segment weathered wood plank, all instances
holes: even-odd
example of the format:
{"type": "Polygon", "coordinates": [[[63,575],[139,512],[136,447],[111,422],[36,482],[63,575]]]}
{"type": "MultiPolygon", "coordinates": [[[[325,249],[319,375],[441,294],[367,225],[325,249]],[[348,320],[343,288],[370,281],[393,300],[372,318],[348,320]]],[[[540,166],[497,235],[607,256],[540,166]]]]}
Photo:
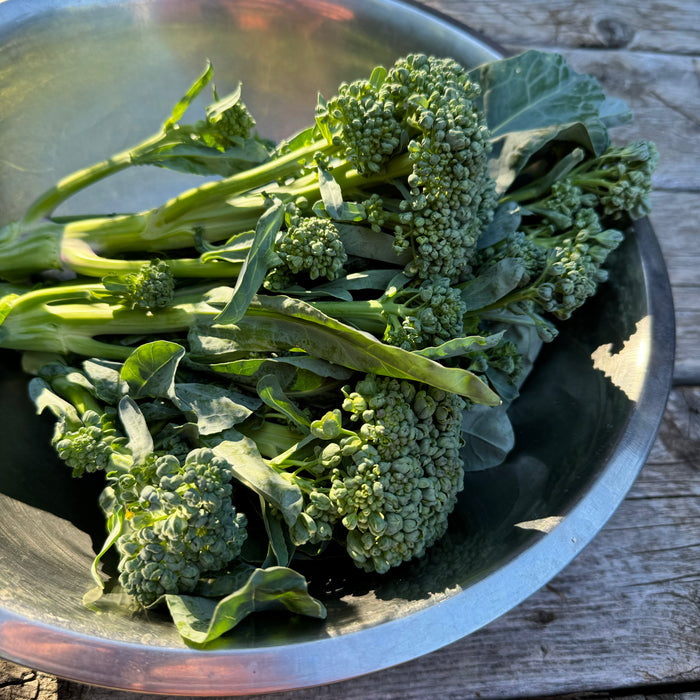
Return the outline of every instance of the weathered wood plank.
{"type": "Polygon", "coordinates": [[[499,42],[526,46],[549,47],[553,46],[625,49],[635,51],[667,52],[692,54],[697,52],[700,17],[700,7],[695,0],[677,0],[673,2],[638,2],[634,0],[618,0],[614,3],[604,0],[585,0],[573,3],[568,0],[530,0],[521,3],[493,0],[482,2],[465,2],[461,0],[424,0],[423,4],[445,13],[499,42]]]}
{"type": "MultiPolygon", "coordinates": [[[[644,688],[647,693],[654,685],[682,684],[697,678],[700,661],[700,387],[673,389],[662,427],[648,461],[625,501],[592,543],[557,577],[520,606],[469,637],[413,662],[366,677],[319,688],[256,697],[260,700],[402,700],[535,697],[572,693],[601,693],[616,688],[644,688]]],[[[92,688],[61,681],[57,700],[146,700],[149,696],[92,688]]]]}
{"type": "Polygon", "coordinates": [[[653,209],[650,218],[662,251],[671,282],[676,322],[676,357],[674,375],[676,383],[700,384],[700,309],[698,303],[700,296],[700,239],[695,218],[692,214],[700,204],[700,193],[659,191],[652,194],[653,209]]]}
{"type": "Polygon", "coordinates": [[[31,669],[16,665],[0,659],[0,699],[5,700],[57,700],[58,680],[50,675],[37,672],[31,669]]]}

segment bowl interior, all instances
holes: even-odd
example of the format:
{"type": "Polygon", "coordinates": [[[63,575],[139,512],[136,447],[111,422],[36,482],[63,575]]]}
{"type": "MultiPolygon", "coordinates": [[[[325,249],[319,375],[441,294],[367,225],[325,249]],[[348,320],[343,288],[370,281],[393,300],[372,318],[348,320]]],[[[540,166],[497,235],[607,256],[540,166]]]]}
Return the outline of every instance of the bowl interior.
{"type": "MultiPolygon", "coordinates": [[[[73,480],[48,447],[53,421],[35,416],[15,354],[0,354],[0,655],[77,680],[136,690],[189,694],[250,692],[337,680],[411,658],[461,637],[493,619],[544,585],[591,539],[624,496],[647,455],[663,409],[672,365],[672,329],[659,310],[671,317],[668,285],[652,231],[644,221],[614,257],[612,282],[565,327],[556,342],[545,349],[512,412],[518,445],[502,468],[469,474],[448,535],[421,560],[407,564],[383,577],[367,577],[340,561],[334,567],[311,565],[312,591],[328,604],[326,622],[255,615],[206,653],[186,648],[169,621],[156,614],[137,618],[116,610],[97,615],[80,602],[90,586],[89,565],[105,534],[96,502],[100,479],[73,480]],[[139,658],[143,672],[120,675],[111,662],[124,657],[139,658]],[[355,651],[354,661],[329,663],[343,643],[355,651]],[[398,628],[408,641],[381,655],[377,645],[391,649],[398,628]],[[316,660],[300,668],[310,649],[316,660]],[[279,668],[270,671],[271,655],[279,668]]],[[[0,4],[0,153],[0,224],[17,216],[36,194],[65,174],[128,146],[156,130],[178,98],[210,58],[220,95],[242,80],[244,99],[258,119],[259,133],[279,140],[311,122],[317,92],[332,95],[339,82],[366,75],[373,66],[416,51],[452,56],[470,67],[499,56],[489,43],[435,15],[402,2],[277,0],[174,0],[30,3],[7,0],[0,4]]],[[[133,169],[73,199],[60,211],[129,210],[153,205],[195,183],[192,177],[133,169]]]]}

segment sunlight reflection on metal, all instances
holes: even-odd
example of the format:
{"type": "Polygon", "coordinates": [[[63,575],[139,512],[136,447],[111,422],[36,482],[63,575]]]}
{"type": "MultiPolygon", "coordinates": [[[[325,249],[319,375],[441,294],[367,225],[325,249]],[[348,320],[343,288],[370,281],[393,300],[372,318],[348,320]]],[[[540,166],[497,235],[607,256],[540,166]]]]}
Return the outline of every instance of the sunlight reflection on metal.
{"type": "Polygon", "coordinates": [[[617,352],[613,351],[612,343],[600,346],[592,353],[593,366],[604,373],[611,381],[617,387],[632,401],[638,401],[644,383],[651,347],[650,341],[651,327],[651,315],[646,315],[636,325],[636,330],[617,352]]]}
{"type": "Polygon", "coordinates": [[[550,532],[564,520],[563,516],[551,516],[543,518],[517,523],[514,526],[521,529],[530,530],[534,530],[546,533],[550,532]]]}

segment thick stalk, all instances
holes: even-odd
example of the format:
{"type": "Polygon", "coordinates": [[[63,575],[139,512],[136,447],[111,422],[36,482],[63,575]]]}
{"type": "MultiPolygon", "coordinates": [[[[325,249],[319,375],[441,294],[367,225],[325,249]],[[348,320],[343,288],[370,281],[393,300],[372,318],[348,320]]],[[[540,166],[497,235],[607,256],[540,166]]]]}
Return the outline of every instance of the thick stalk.
{"type": "MultiPolygon", "coordinates": [[[[64,243],[62,254],[63,261],[66,266],[78,275],[101,278],[110,275],[120,275],[137,272],[151,261],[144,259],[138,260],[128,259],[107,258],[96,255],[84,241],[76,240],[69,240],[64,243]]],[[[241,262],[234,262],[223,260],[212,260],[202,261],[197,258],[181,258],[164,260],[176,278],[236,278],[240,272],[246,251],[241,250],[241,262]]]]}

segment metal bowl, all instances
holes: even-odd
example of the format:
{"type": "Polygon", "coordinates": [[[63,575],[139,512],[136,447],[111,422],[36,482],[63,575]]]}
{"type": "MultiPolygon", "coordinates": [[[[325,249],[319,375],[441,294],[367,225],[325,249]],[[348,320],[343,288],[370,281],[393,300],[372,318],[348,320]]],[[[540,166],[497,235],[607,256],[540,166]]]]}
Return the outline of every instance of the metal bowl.
{"type": "MultiPolygon", "coordinates": [[[[50,421],[37,418],[26,396],[26,381],[13,354],[0,355],[0,656],[65,678],[127,690],[182,695],[232,695],[297,688],[340,680],[409,660],[461,638],[507,612],[550,580],[593,538],[621,502],[646,459],[661,419],[671,381],[674,349],[673,311],[668,279],[654,233],[645,219],[613,258],[614,272],[604,290],[569,322],[556,342],[546,348],[513,411],[518,446],[503,467],[469,475],[448,535],[424,558],[377,579],[340,568],[314,578],[314,592],[327,602],[327,621],[255,615],[206,652],[187,647],[164,616],[132,617],[118,610],[94,614],[80,602],[91,585],[89,569],[95,546],[103,540],[103,522],[96,505],[97,481],[75,481],[58,466],[49,446],[50,421]]],[[[274,138],[285,137],[312,120],[317,90],[331,95],[341,80],[364,76],[371,67],[412,51],[450,55],[470,66],[501,56],[497,48],[464,28],[412,4],[374,0],[132,0],[6,0],[0,4],[0,210],[3,221],[17,216],[35,195],[64,174],[123,148],[155,131],[188,84],[211,58],[221,94],[243,80],[245,99],[258,118],[259,132],[274,138]]],[[[123,210],[153,205],[193,183],[173,173],[137,171],[120,175],[70,202],[76,210],[123,210]]]]}

